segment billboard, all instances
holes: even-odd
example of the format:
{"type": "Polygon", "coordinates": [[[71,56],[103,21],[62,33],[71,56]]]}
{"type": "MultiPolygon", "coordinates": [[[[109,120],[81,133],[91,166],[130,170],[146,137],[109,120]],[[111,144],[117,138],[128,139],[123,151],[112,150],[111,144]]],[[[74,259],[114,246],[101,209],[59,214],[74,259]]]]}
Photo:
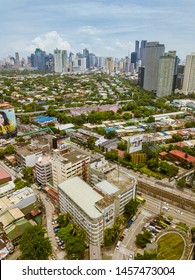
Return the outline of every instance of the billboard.
{"type": "Polygon", "coordinates": [[[71,146],[71,141],[69,136],[68,138],[62,139],[57,139],[57,149],[63,150],[64,149],[70,146],[71,146]]]}
{"type": "Polygon", "coordinates": [[[132,153],[142,150],[143,135],[136,135],[129,138],[129,152],[132,153]]]}
{"type": "Polygon", "coordinates": [[[5,108],[4,106],[0,106],[0,138],[4,138],[15,137],[17,134],[17,128],[16,119],[15,115],[14,108],[10,106],[9,108],[5,108]]]}
{"type": "Polygon", "coordinates": [[[113,223],[114,219],[115,212],[114,209],[114,204],[112,204],[110,205],[104,209],[104,225],[106,226],[111,223],[113,223]]]}

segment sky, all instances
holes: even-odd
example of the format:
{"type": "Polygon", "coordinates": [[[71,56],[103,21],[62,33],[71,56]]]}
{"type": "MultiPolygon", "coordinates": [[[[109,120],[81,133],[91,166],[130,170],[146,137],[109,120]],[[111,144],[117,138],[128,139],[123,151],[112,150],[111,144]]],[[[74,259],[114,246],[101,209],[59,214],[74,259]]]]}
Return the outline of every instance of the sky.
{"type": "Polygon", "coordinates": [[[0,0],[1,11],[0,22],[0,60],[9,55],[15,56],[15,52],[19,52],[20,58],[25,58],[35,51],[35,48],[40,48],[47,53],[53,53],[54,49],[65,49],[74,53],[81,52],[86,48],[97,56],[111,56],[121,58],[126,56],[134,51],[135,40],[159,41],[160,43],[165,44],[165,51],[176,50],[178,55],[181,59],[185,59],[186,55],[195,52],[195,0],[104,0],[13,0],[0,0]]]}

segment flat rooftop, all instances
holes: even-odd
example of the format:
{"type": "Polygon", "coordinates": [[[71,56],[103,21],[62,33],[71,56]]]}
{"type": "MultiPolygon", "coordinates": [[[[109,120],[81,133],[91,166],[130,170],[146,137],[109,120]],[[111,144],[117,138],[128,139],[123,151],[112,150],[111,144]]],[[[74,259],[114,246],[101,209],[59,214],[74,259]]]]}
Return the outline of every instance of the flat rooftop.
{"type": "Polygon", "coordinates": [[[126,173],[119,169],[119,173],[117,169],[115,169],[106,174],[107,176],[107,180],[111,183],[116,186],[121,190],[125,190],[130,188],[131,187],[136,183],[136,179],[130,174],[126,173]]]}
{"type": "Polygon", "coordinates": [[[75,163],[81,161],[83,159],[89,158],[91,157],[86,155],[80,151],[73,149],[69,149],[66,151],[64,151],[58,154],[54,155],[53,159],[58,158],[62,163],[66,164],[70,162],[74,164],[75,163]]]}
{"type": "Polygon", "coordinates": [[[99,194],[94,190],[85,182],[77,176],[72,178],[71,178],[58,185],[59,189],[63,191],[72,201],[76,203],[77,206],[91,218],[94,219],[102,217],[102,214],[96,209],[95,204],[97,202],[103,198],[103,196],[99,194]]]}

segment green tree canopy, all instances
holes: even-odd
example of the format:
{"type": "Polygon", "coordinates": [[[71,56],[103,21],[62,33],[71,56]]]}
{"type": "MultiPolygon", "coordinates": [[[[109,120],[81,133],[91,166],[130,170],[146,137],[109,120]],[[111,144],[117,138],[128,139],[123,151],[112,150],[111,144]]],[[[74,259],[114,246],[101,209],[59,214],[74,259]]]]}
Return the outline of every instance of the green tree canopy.
{"type": "Polygon", "coordinates": [[[52,252],[52,249],[51,244],[49,238],[44,236],[46,232],[46,231],[42,226],[38,225],[27,228],[26,230],[25,230],[19,242],[19,246],[22,253],[21,258],[23,260],[48,260],[48,259],[52,252]]]}
{"type": "Polygon", "coordinates": [[[137,208],[139,204],[136,200],[130,200],[125,206],[124,216],[128,219],[134,215],[135,215],[135,214],[137,210],[137,208]]]}

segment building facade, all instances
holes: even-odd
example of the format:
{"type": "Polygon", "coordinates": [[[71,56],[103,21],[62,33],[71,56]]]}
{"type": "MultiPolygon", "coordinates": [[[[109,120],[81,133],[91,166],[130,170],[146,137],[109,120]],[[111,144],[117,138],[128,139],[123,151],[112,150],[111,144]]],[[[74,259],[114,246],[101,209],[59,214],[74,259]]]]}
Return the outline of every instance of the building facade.
{"type": "Polygon", "coordinates": [[[69,178],[76,176],[80,176],[86,181],[88,177],[88,165],[90,161],[90,156],[85,155],[81,152],[71,148],[69,148],[62,151],[58,150],[54,150],[51,159],[52,167],[53,185],[56,189],[58,185],[63,182],[69,178]]]}
{"type": "Polygon", "coordinates": [[[44,185],[49,181],[52,180],[52,165],[49,157],[44,156],[42,157],[41,157],[36,161],[35,168],[36,179],[39,184],[44,185]]]}
{"type": "Polygon", "coordinates": [[[164,54],[165,48],[164,44],[159,44],[159,42],[148,42],[146,46],[146,57],[145,64],[144,83],[143,88],[146,90],[154,92],[158,91],[157,90],[158,77],[159,67],[160,57],[164,54]]]}
{"type": "Polygon", "coordinates": [[[184,76],[182,92],[186,94],[190,93],[194,93],[195,91],[195,52],[190,55],[187,55],[186,59],[186,63],[184,72],[184,76]]]}
{"type": "Polygon", "coordinates": [[[173,85],[174,71],[175,65],[176,51],[171,51],[167,53],[160,57],[159,68],[158,78],[157,91],[157,97],[162,97],[171,95],[171,94],[173,90],[173,85]]]}

